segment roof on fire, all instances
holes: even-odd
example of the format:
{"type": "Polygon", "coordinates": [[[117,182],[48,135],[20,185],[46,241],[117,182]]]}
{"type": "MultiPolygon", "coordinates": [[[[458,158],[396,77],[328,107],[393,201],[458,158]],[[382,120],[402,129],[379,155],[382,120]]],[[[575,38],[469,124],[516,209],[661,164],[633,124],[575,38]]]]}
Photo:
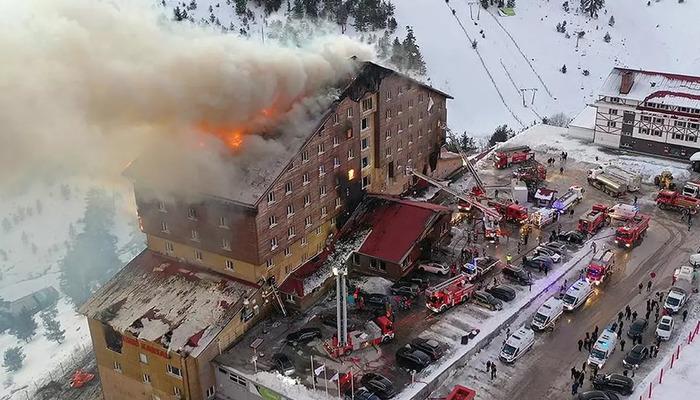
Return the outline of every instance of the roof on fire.
{"type": "Polygon", "coordinates": [[[80,312],[88,317],[105,323],[120,333],[129,333],[140,339],[161,344],[168,350],[187,353],[197,356],[239,312],[243,306],[243,300],[258,288],[218,273],[175,261],[145,249],[109,281],[80,308],[80,312]]]}

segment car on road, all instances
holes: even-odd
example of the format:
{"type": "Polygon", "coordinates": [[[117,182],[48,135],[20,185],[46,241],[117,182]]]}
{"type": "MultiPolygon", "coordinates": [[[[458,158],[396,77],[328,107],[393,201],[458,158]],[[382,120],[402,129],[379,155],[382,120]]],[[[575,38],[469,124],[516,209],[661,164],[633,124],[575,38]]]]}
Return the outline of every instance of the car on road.
{"type": "Polygon", "coordinates": [[[554,263],[558,263],[561,262],[562,256],[562,255],[553,249],[548,247],[542,246],[538,246],[535,250],[535,255],[538,256],[547,256],[551,258],[554,263]]]}
{"type": "Polygon", "coordinates": [[[295,372],[295,368],[292,362],[286,354],[282,353],[275,353],[272,358],[273,365],[273,369],[286,376],[291,376],[295,372]]]}
{"type": "Polygon", "coordinates": [[[430,356],[431,360],[435,361],[439,359],[444,355],[446,346],[442,343],[434,339],[418,337],[411,340],[411,345],[421,351],[430,356]]]}
{"type": "Polygon", "coordinates": [[[665,341],[669,340],[674,326],[674,320],[672,316],[665,316],[661,317],[657,326],[656,331],[656,337],[660,339],[665,341]]]}
{"type": "Polygon", "coordinates": [[[420,292],[420,287],[416,284],[404,281],[398,281],[391,286],[390,291],[393,295],[411,297],[409,298],[414,298],[418,296],[420,292]]]}
{"type": "Polygon", "coordinates": [[[645,359],[647,359],[649,355],[649,350],[645,345],[638,344],[633,347],[626,356],[623,360],[623,364],[626,369],[637,369],[645,359]]]}
{"type": "Polygon", "coordinates": [[[310,342],[316,339],[320,339],[322,337],[320,328],[304,328],[297,331],[291,333],[286,336],[286,342],[293,345],[301,344],[305,344],[310,342]]]}
{"type": "Polygon", "coordinates": [[[418,270],[428,272],[445,276],[450,272],[448,266],[438,263],[430,262],[432,263],[426,263],[418,265],[418,270]]]}
{"type": "Polygon", "coordinates": [[[629,377],[622,374],[599,374],[592,380],[593,387],[598,390],[602,390],[613,391],[627,396],[632,394],[634,390],[634,381],[629,377]]]}
{"type": "Polygon", "coordinates": [[[648,320],[644,319],[638,319],[633,321],[628,329],[627,335],[631,338],[641,339],[648,326],[648,320]]]}
{"type": "Polygon", "coordinates": [[[370,372],[363,375],[360,381],[362,385],[375,394],[382,400],[386,400],[391,398],[396,395],[396,391],[394,387],[392,382],[388,379],[380,374],[370,372]]]}
{"type": "Polygon", "coordinates": [[[378,396],[370,391],[366,387],[361,387],[353,391],[351,390],[347,390],[344,395],[346,400],[381,400],[378,396]]]}
{"type": "Polygon", "coordinates": [[[486,289],[486,292],[490,294],[494,297],[502,301],[508,302],[514,300],[516,296],[516,291],[513,287],[505,285],[497,285],[486,289]]]}
{"type": "Polygon", "coordinates": [[[522,286],[527,286],[532,284],[532,278],[530,274],[521,267],[512,265],[507,265],[502,269],[502,273],[505,278],[509,280],[522,286]]]}
{"type": "Polygon", "coordinates": [[[615,393],[611,391],[592,390],[594,391],[589,391],[580,393],[573,399],[577,400],[619,400],[619,396],[615,393]]]}
{"type": "Polygon", "coordinates": [[[552,250],[562,256],[566,254],[567,248],[566,244],[563,243],[558,241],[551,241],[549,242],[538,246],[538,248],[540,247],[552,250]]]}
{"type": "Polygon", "coordinates": [[[581,245],[586,241],[586,237],[583,233],[576,231],[570,231],[563,233],[558,236],[558,240],[564,242],[571,244],[577,245],[581,245]]]}
{"type": "Polygon", "coordinates": [[[471,299],[475,304],[488,308],[492,310],[502,310],[503,306],[502,302],[487,292],[479,290],[475,291],[471,299]]]}
{"type": "Polygon", "coordinates": [[[390,298],[386,295],[378,293],[370,293],[363,296],[365,306],[372,308],[385,308],[386,304],[390,303],[390,298]]]}
{"type": "Polygon", "coordinates": [[[396,351],[396,360],[398,365],[407,369],[410,370],[419,372],[429,366],[432,360],[430,356],[417,348],[410,345],[406,345],[396,351]]]}

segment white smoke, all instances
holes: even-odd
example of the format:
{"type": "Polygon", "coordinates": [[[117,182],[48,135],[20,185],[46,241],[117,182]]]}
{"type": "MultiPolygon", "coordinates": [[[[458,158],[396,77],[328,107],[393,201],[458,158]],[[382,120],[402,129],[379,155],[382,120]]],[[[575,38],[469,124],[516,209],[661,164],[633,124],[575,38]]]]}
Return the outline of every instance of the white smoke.
{"type": "MultiPolygon", "coordinates": [[[[290,48],[267,41],[263,44],[186,23],[172,21],[168,10],[146,5],[144,0],[122,0],[115,2],[88,0],[0,0],[0,131],[0,189],[29,178],[48,173],[91,174],[107,178],[117,176],[128,162],[150,147],[167,143],[169,151],[177,151],[182,138],[191,136],[192,128],[204,122],[217,126],[263,125],[270,122],[261,117],[261,109],[273,110],[278,118],[289,119],[289,111],[351,73],[355,65],[348,59],[353,55],[363,60],[373,58],[370,48],[342,36],[321,36],[300,47],[290,48]]],[[[257,140],[258,153],[285,145],[269,140],[257,140]]]]}

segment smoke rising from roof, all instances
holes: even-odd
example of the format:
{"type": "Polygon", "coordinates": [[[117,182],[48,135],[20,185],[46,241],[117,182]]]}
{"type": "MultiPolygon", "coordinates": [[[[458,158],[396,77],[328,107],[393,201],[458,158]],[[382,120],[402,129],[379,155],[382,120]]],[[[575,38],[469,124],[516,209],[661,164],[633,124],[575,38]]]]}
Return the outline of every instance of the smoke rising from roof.
{"type": "MultiPolygon", "coordinates": [[[[106,178],[118,176],[126,164],[151,146],[167,144],[167,151],[182,151],[193,139],[193,128],[205,122],[214,126],[264,126],[272,121],[260,111],[272,110],[276,121],[284,120],[287,125],[311,112],[310,98],[347,76],[355,66],[348,58],[370,59],[373,55],[368,47],[343,36],[319,37],[301,47],[291,48],[268,42],[264,44],[190,24],[173,22],[163,9],[143,5],[144,1],[122,0],[117,3],[91,0],[27,0],[5,5],[0,16],[0,135],[0,189],[31,177],[58,173],[95,175],[106,178]]],[[[289,142],[256,138],[250,146],[254,153],[246,157],[260,157],[289,142]]]]}

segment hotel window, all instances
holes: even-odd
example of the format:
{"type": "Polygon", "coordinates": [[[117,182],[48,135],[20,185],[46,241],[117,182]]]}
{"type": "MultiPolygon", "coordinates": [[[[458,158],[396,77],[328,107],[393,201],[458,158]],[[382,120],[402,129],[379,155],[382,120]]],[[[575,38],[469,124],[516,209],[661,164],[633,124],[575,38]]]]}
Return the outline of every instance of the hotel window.
{"type": "Polygon", "coordinates": [[[331,225],[335,226],[336,224],[336,217],[332,217],[334,218],[331,218],[331,225]]]}
{"type": "Polygon", "coordinates": [[[139,353],[139,358],[140,362],[144,364],[148,364],[148,356],[142,353],[139,353]]]}
{"type": "Polygon", "coordinates": [[[164,232],[169,232],[168,229],[167,222],[165,221],[161,221],[161,231],[164,232]]]}
{"type": "Polygon", "coordinates": [[[397,148],[397,152],[403,151],[402,150],[403,142],[404,141],[400,140],[398,142],[397,148]]]}
{"type": "Polygon", "coordinates": [[[144,373],[142,378],[144,383],[149,384],[151,383],[151,379],[149,374],[144,373]]]}
{"type": "Polygon", "coordinates": [[[366,118],[362,118],[361,123],[361,130],[365,130],[368,129],[368,119],[366,118]]]}
{"type": "Polygon", "coordinates": [[[165,249],[166,253],[170,253],[169,254],[174,252],[174,246],[173,242],[167,241],[165,241],[165,249]]]}
{"type": "Polygon", "coordinates": [[[335,201],[335,207],[338,208],[342,206],[342,203],[340,198],[336,198],[335,201]]]}
{"type": "Polygon", "coordinates": [[[181,396],[181,390],[180,388],[175,386],[174,388],[173,386],[173,394],[176,398],[180,398],[181,396]]]}
{"type": "Polygon", "coordinates": [[[275,237],[274,237],[270,240],[270,244],[271,250],[275,250],[278,246],[278,239],[275,237]]]}
{"type": "Polygon", "coordinates": [[[305,208],[311,204],[310,200],[310,196],[309,194],[305,194],[303,199],[304,205],[305,208]]]}
{"type": "Polygon", "coordinates": [[[609,109],[609,114],[614,115],[618,115],[618,110],[616,109],[611,109],[613,108],[609,109]]]}
{"type": "Polygon", "coordinates": [[[169,364],[167,364],[166,368],[168,373],[176,376],[181,377],[181,371],[180,369],[169,364]]]}
{"type": "Polygon", "coordinates": [[[339,159],[336,156],[335,158],[334,156],[333,163],[334,168],[338,168],[341,164],[339,159]]]}
{"type": "Polygon", "coordinates": [[[308,244],[308,240],[305,236],[301,238],[301,246],[306,246],[308,244]]]}
{"type": "Polygon", "coordinates": [[[397,125],[397,132],[399,132],[399,133],[403,131],[403,126],[401,122],[400,121],[397,125]]]}
{"type": "Polygon", "coordinates": [[[367,157],[363,157],[362,160],[362,167],[363,169],[367,167],[368,167],[369,163],[368,164],[368,159],[367,157]]]}
{"type": "Polygon", "coordinates": [[[696,135],[686,135],[685,138],[686,142],[687,141],[697,142],[698,138],[698,136],[696,135]]]}
{"type": "Polygon", "coordinates": [[[296,234],[295,228],[296,227],[292,226],[288,228],[288,238],[293,238],[296,234]]]}
{"type": "Polygon", "coordinates": [[[346,139],[351,139],[353,137],[353,133],[352,129],[348,129],[346,132],[346,139]]]}
{"type": "Polygon", "coordinates": [[[413,116],[409,116],[408,122],[408,126],[410,127],[414,125],[414,118],[413,116]]]}
{"type": "Polygon", "coordinates": [[[318,226],[315,230],[315,234],[317,235],[321,235],[322,231],[320,226],[318,226]]]}
{"type": "Polygon", "coordinates": [[[269,268],[273,267],[274,265],[274,261],[273,259],[270,259],[266,260],[266,267],[269,268]]]}
{"type": "Polygon", "coordinates": [[[268,218],[269,226],[269,227],[273,227],[277,225],[277,220],[276,216],[273,215],[268,218]]]}
{"type": "Polygon", "coordinates": [[[325,175],[326,171],[325,170],[325,165],[319,165],[318,169],[319,171],[319,176],[321,176],[325,175]]]}
{"type": "Polygon", "coordinates": [[[398,107],[397,114],[401,115],[403,111],[403,107],[401,103],[399,103],[398,107]]]}
{"type": "Polygon", "coordinates": [[[387,109],[385,112],[385,118],[387,119],[391,119],[392,117],[392,111],[391,109],[387,109]]]}
{"type": "Polygon", "coordinates": [[[336,112],[333,116],[333,122],[334,124],[338,124],[339,122],[339,117],[337,113],[336,112]]]}
{"type": "Polygon", "coordinates": [[[354,114],[353,108],[348,108],[347,111],[347,117],[349,118],[353,117],[353,112],[354,114]]]}
{"type": "Polygon", "coordinates": [[[362,108],[363,112],[365,112],[371,110],[373,107],[373,102],[371,97],[363,100],[362,101],[362,108]]]}
{"type": "Polygon", "coordinates": [[[652,120],[650,116],[642,116],[641,119],[642,122],[651,122],[651,120],[652,120]]]}
{"type": "Polygon", "coordinates": [[[688,123],[688,127],[689,129],[693,129],[695,130],[699,129],[700,125],[698,123],[694,123],[690,122],[692,123],[688,123]]]}
{"type": "Polygon", "coordinates": [[[224,228],[228,228],[229,226],[228,218],[225,216],[221,216],[219,219],[219,227],[224,228]]]}
{"type": "Polygon", "coordinates": [[[662,134],[661,130],[655,129],[653,130],[652,131],[652,135],[655,136],[661,137],[662,135],[662,134]]]}
{"type": "Polygon", "coordinates": [[[312,218],[311,216],[307,216],[305,219],[305,227],[310,227],[312,224],[312,218]]]}
{"type": "Polygon", "coordinates": [[[340,142],[339,138],[338,136],[334,136],[333,139],[333,147],[335,147],[339,146],[340,142]]]}
{"type": "Polygon", "coordinates": [[[303,181],[303,185],[309,184],[310,182],[309,174],[308,173],[304,173],[302,177],[303,181]]]}
{"type": "Polygon", "coordinates": [[[318,154],[323,154],[325,151],[325,145],[324,143],[320,143],[319,145],[318,143],[318,154]]]}
{"type": "Polygon", "coordinates": [[[285,194],[289,194],[292,193],[292,182],[287,182],[285,185],[285,194]]]}
{"type": "Polygon", "coordinates": [[[616,103],[620,103],[620,98],[616,97],[610,97],[610,102],[616,103]]]}
{"type": "Polygon", "coordinates": [[[215,390],[215,386],[212,386],[207,389],[206,394],[207,399],[209,399],[213,398],[216,392],[215,390]]]}
{"type": "Polygon", "coordinates": [[[189,206],[187,215],[189,219],[194,220],[198,219],[197,218],[197,213],[195,208],[189,206]]]}
{"type": "Polygon", "coordinates": [[[307,150],[303,150],[301,155],[302,161],[303,162],[308,162],[309,158],[308,156],[308,152],[307,150]]]}
{"type": "Polygon", "coordinates": [[[320,192],[320,196],[323,197],[327,195],[327,187],[326,185],[322,185],[319,190],[320,192]]]}
{"type": "Polygon", "coordinates": [[[418,101],[419,103],[423,102],[423,100],[424,98],[422,93],[418,95],[418,101]]]}
{"type": "Polygon", "coordinates": [[[391,90],[387,90],[386,93],[386,100],[388,101],[392,99],[392,94],[391,90]]]}
{"type": "Polygon", "coordinates": [[[118,361],[114,361],[113,364],[113,369],[118,372],[121,373],[122,371],[121,365],[118,361]]]}
{"type": "Polygon", "coordinates": [[[196,260],[201,261],[203,260],[203,254],[201,250],[196,249],[195,251],[194,249],[195,258],[196,260]]]}
{"type": "Polygon", "coordinates": [[[234,267],[235,265],[233,260],[226,259],[228,260],[225,260],[225,268],[228,270],[234,270],[234,267]]]}
{"type": "Polygon", "coordinates": [[[270,191],[268,194],[267,198],[268,204],[273,203],[276,201],[275,195],[274,191],[270,191]]]}
{"type": "Polygon", "coordinates": [[[423,135],[423,130],[421,127],[418,131],[418,136],[420,139],[423,135]]]}
{"type": "Polygon", "coordinates": [[[292,204],[288,204],[287,207],[287,216],[289,217],[293,216],[295,211],[294,210],[294,205],[292,204]]]}
{"type": "Polygon", "coordinates": [[[391,149],[392,148],[388,147],[385,149],[385,153],[386,157],[390,157],[392,153],[391,149]]]}
{"type": "Polygon", "coordinates": [[[355,155],[354,148],[350,148],[349,150],[348,148],[348,160],[349,160],[353,159],[355,155]]]}
{"type": "Polygon", "coordinates": [[[361,149],[364,150],[368,148],[369,147],[368,143],[368,139],[367,138],[363,138],[361,142],[361,149]]]}
{"type": "Polygon", "coordinates": [[[411,135],[413,134],[409,135],[408,140],[408,145],[410,146],[413,142],[413,135],[411,135]]]}
{"type": "Polygon", "coordinates": [[[198,242],[200,239],[199,234],[197,230],[193,229],[192,231],[191,229],[191,240],[196,241],[198,242]]]}
{"type": "Polygon", "coordinates": [[[222,248],[225,250],[231,250],[231,243],[229,239],[225,238],[223,238],[222,241],[222,248]]]}
{"type": "Polygon", "coordinates": [[[391,128],[389,127],[388,126],[385,132],[385,139],[387,140],[391,139],[391,128]]]}
{"type": "Polygon", "coordinates": [[[683,128],[687,127],[687,123],[683,121],[674,121],[674,125],[677,127],[681,127],[683,128]]]}
{"type": "Polygon", "coordinates": [[[159,200],[158,203],[158,210],[161,212],[167,212],[166,205],[165,207],[165,202],[161,200],[159,200]]]}
{"type": "Polygon", "coordinates": [[[607,126],[610,127],[615,128],[616,126],[616,122],[614,121],[607,121],[607,126]]]}
{"type": "Polygon", "coordinates": [[[368,176],[364,176],[362,179],[362,187],[363,189],[369,186],[370,184],[370,177],[368,176]]]}
{"type": "Polygon", "coordinates": [[[414,104],[414,100],[412,99],[408,101],[408,107],[411,108],[412,108],[414,104]]]}
{"type": "Polygon", "coordinates": [[[654,117],[653,120],[654,123],[657,124],[662,124],[664,123],[664,119],[662,118],[654,117]]]}
{"type": "Polygon", "coordinates": [[[287,257],[291,256],[292,254],[291,248],[288,247],[284,249],[284,255],[287,257]]]}
{"type": "Polygon", "coordinates": [[[399,85],[397,89],[398,95],[402,95],[403,93],[403,86],[399,85]]]}
{"type": "Polygon", "coordinates": [[[321,207],[321,216],[322,218],[326,216],[327,216],[327,208],[328,207],[325,206],[321,207]]]}

